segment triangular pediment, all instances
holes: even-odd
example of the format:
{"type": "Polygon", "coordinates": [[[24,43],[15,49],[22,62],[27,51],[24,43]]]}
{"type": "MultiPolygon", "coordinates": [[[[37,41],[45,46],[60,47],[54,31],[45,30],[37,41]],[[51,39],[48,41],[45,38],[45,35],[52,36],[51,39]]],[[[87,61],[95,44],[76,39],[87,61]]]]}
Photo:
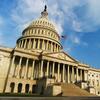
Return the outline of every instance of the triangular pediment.
{"type": "Polygon", "coordinates": [[[76,60],[70,56],[66,53],[62,51],[62,52],[51,53],[47,53],[46,55],[52,57],[54,57],[60,59],[69,61],[73,62],[77,62],[77,60],[76,60]]]}

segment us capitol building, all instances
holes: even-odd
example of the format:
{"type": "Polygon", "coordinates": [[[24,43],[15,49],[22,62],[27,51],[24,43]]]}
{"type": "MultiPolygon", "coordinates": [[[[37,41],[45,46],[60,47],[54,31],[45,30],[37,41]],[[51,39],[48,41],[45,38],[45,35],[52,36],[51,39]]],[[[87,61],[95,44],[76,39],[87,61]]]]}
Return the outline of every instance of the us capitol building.
{"type": "Polygon", "coordinates": [[[100,70],[98,69],[91,68],[89,65],[81,63],[63,51],[63,48],[60,42],[60,37],[55,28],[53,24],[49,21],[48,16],[47,8],[45,5],[45,8],[43,12],[41,12],[41,17],[31,23],[28,27],[23,30],[22,35],[17,41],[16,43],[16,47],[14,48],[9,48],[1,46],[0,47],[0,93],[28,93],[32,94],[36,93],[44,95],[54,95],[64,94],[68,90],[68,86],[70,87],[69,89],[73,86],[79,88],[89,94],[97,95],[100,96],[100,70]]]}

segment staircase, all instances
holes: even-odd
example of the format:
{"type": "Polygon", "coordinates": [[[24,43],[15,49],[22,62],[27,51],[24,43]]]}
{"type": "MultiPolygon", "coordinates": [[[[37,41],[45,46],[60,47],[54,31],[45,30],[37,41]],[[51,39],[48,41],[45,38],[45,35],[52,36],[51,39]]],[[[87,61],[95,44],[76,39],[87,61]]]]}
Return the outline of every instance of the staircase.
{"type": "Polygon", "coordinates": [[[71,84],[63,83],[61,85],[62,91],[62,93],[63,91],[62,96],[96,96],[92,94],[91,94],[85,90],[82,89],[74,84],[70,83],[71,84]]]}

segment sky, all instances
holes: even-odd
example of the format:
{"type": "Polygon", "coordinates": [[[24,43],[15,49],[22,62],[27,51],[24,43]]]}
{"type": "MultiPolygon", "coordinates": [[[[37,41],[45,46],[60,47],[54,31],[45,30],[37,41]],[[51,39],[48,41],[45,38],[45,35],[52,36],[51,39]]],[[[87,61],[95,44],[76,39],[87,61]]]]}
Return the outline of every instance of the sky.
{"type": "Polygon", "coordinates": [[[49,1],[43,0],[0,0],[0,45],[13,48],[16,44],[16,40],[21,36],[23,29],[29,25],[32,21],[40,17],[40,13],[43,11],[45,3],[48,7],[49,18],[54,24],[59,35],[64,35],[68,38],[65,39],[61,38],[61,42],[63,46],[64,51],[66,52],[74,58],[83,63],[88,64],[92,67],[96,68],[100,68],[100,0],[47,0],[49,1]]]}

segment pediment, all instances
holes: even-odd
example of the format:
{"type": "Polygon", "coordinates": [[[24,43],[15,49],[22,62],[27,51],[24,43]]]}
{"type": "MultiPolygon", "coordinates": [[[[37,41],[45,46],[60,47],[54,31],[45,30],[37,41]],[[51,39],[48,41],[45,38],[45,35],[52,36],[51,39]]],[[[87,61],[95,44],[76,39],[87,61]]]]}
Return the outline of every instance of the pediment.
{"type": "Polygon", "coordinates": [[[69,61],[73,62],[77,62],[77,60],[76,60],[64,52],[59,52],[55,53],[51,53],[45,54],[51,57],[59,58],[60,59],[69,61]]]}

